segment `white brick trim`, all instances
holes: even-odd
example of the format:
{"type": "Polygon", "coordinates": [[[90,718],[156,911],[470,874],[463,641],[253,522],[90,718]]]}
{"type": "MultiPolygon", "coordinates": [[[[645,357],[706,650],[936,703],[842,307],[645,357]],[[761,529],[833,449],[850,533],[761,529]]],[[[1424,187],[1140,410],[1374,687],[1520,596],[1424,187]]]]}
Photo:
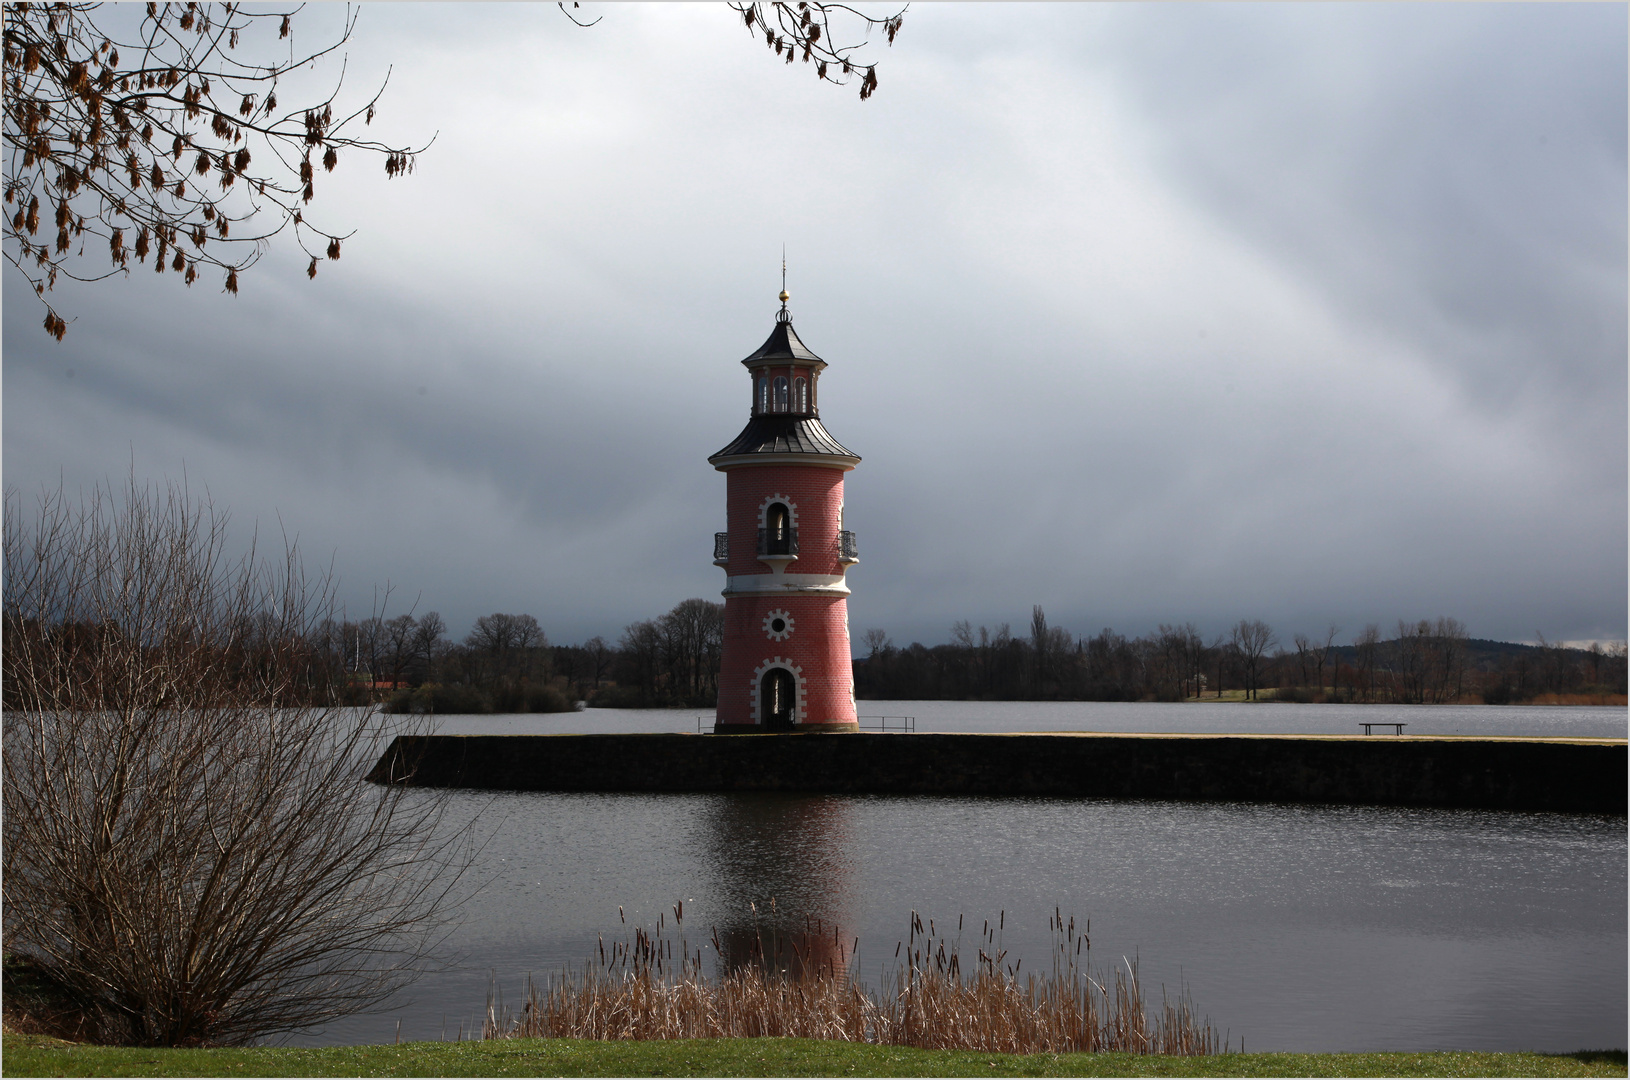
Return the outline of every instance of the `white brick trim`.
{"type": "Polygon", "coordinates": [[[758,507],[758,529],[767,529],[767,510],[773,504],[778,502],[787,506],[789,514],[789,528],[796,529],[798,525],[798,509],[796,504],[789,498],[778,493],[765,498],[758,507]]]}
{"type": "Polygon", "coordinates": [[[801,667],[777,655],[767,660],[756,669],[751,678],[750,687],[751,715],[754,724],[762,724],[766,721],[760,716],[761,700],[761,685],[764,675],[773,669],[780,668],[788,671],[793,677],[795,688],[792,722],[796,726],[807,714],[806,688],[801,676],[801,667]]]}

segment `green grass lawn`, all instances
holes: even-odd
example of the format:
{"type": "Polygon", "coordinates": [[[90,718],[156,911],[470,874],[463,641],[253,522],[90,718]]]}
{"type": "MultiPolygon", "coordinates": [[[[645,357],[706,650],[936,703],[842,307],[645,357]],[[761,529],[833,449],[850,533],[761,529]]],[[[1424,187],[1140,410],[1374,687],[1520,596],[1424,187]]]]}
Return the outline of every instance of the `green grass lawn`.
{"type": "Polygon", "coordinates": [[[1623,1051],[1561,1055],[1470,1053],[1240,1054],[1187,1058],[1117,1054],[1003,1055],[794,1039],[597,1042],[577,1040],[530,1040],[333,1047],[172,1050],[106,1047],[69,1043],[40,1036],[5,1033],[0,1067],[7,1076],[1141,1076],[1626,1076],[1626,1057],[1623,1051]]]}

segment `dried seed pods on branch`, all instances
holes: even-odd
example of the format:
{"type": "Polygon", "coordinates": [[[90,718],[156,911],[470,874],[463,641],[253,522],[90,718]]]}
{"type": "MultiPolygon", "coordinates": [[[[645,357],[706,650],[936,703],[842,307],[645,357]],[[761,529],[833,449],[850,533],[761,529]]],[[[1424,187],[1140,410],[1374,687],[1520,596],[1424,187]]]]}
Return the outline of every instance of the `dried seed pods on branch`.
{"type": "Polygon", "coordinates": [[[309,257],[334,256],[346,234],[328,231],[306,217],[317,190],[314,162],[333,172],[344,149],[380,155],[388,179],[410,173],[421,147],[396,147],[365,136],[385,85],[354,109],[339,102],[344,66],[326,98],[292,105],[279,104],[279,80],[341,48],[352,36],[358,15],[349,6],[338,39],[308,52],[276,44],[293,35],[292,12],[249,10],[236,3],[188,3],[147,4],[139,17],[133,7],[92,3],[8,3],[4,21],[4,257],[27,278],[46,307],[45,330],[60,341],[68,325],[47,299],[60,274],[79,281],[96,281],[145,263],[156,239],[155,273],[173,268],[189,286],[203,267],[218,270],[226,292],[236,292],[238,276],[259,261],[272,237],[288,230],[309,257]],[[111,265],[106,267],[85,243],[86,234],[106,240],[111,265]],[[41,208],[49,211],[56,230],[42,229],[41,208]],[[123,243],[126,230],[140,237],[132,250],[123,243]]]}
{"type": "Polygon", "coordinates": [[[864,35],[881,28],[890,46],[901,29],[906,7],[889,16],[873,17],[845,4],[811,2],[781,3],[732,2],[730,6],[740,15],[749,34],[763,37],[767,47],[789,64],[800,58],[806,64],[813,62],[818,79],[846,86],[854,75],[860,75],[859,97],[864,101],[877,90],[876,63],[862,63],[858,56],[870,42],[864,35]],[[834,17],[843,31],[858,29],[862,39],[846,44],[833,32],[834,17]]]}

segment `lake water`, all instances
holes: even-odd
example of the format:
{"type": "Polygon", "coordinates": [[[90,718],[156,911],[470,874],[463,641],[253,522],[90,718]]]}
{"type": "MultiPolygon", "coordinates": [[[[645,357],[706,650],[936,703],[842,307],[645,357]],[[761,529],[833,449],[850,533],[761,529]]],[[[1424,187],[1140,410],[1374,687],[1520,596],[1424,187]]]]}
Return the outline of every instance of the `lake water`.
{"type": "MultiPolygon", "coordinates": [[[[1625,738],[1630,734],[1630,711],[1623,707],[1450,705],[1446,706],[1342,705],[1275,703],[1191,702],[1186,703],[1070,702],[862,701],[857,705],[864,724],[877,725],[876,717],[915,716],[917,731],[960,732],[1067,731],[1298,734],[1359,734],[1359,722],[1405,722],[1407,734],[1486,736],[1596,737],[1625,738]]],[[[696,731],[700,719],[703,730],[710,730],[714,719],[711,710],[651,710],[589,709],[579,713],[440,717],[437,730],[446,734],[520,734],[696,731]]]]}
{"type": "MultiPolygon", "coordinates": [[[[459,962],[418,982],[407,1003],[294,1040],[301,1043],[379,1042],[394,1039],[452,1037],[479,1016],[491,978],[516,1003],[528,972],[541,977],[587,960],[601,931],[610,940],[685,903],[688,942],[710,954],[710,926],[729,944],[758,921],[791,930],[814,918],[860,944],[854,974],[876,986],[916,910],[945,931],[965,916],[964,952],[972,956],[982,921],[1006,917],[1002,946],[1028,970],[1047,965],[1052,910],[1090,922],[1094,968],[1136,958],[1151,1000],[1186,983],[1199,1010],[1248,1050],[1583,1049],[1627,1045],[1627,838],[1625,817],[1365,807],[1065,799],[860,796],[459,793],[452,812],[490,838],[475,875],[481,887],[449,943],[459,962]]],[[[1035,730],[1357,732],[1355,718],[1404,720],[1412,733],[1625,736],[1625,709],[1048,703],[862,702],[862,714],[917,715],[919,730],[1035,730]]],[[[596,710],[563,716],[441,717],[442,732],[694,730],[696,713],[596,710]]]]}

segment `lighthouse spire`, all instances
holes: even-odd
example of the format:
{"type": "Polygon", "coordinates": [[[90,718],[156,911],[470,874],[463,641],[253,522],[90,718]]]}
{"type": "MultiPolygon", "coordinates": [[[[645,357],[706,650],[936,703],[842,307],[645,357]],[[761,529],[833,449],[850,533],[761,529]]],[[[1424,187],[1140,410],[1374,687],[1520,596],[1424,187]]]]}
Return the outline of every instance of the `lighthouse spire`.
{"type": "Polygon", "coordinates": [[[786,274],[787,270],[785,244],[783,244],[782,273],[782,287],[779,297],[781,308],[777,316],[777,322],[782,323],[790,321],[790,314],[787,308],[787,301],[791,298],[786,288],[786,274]]]}

